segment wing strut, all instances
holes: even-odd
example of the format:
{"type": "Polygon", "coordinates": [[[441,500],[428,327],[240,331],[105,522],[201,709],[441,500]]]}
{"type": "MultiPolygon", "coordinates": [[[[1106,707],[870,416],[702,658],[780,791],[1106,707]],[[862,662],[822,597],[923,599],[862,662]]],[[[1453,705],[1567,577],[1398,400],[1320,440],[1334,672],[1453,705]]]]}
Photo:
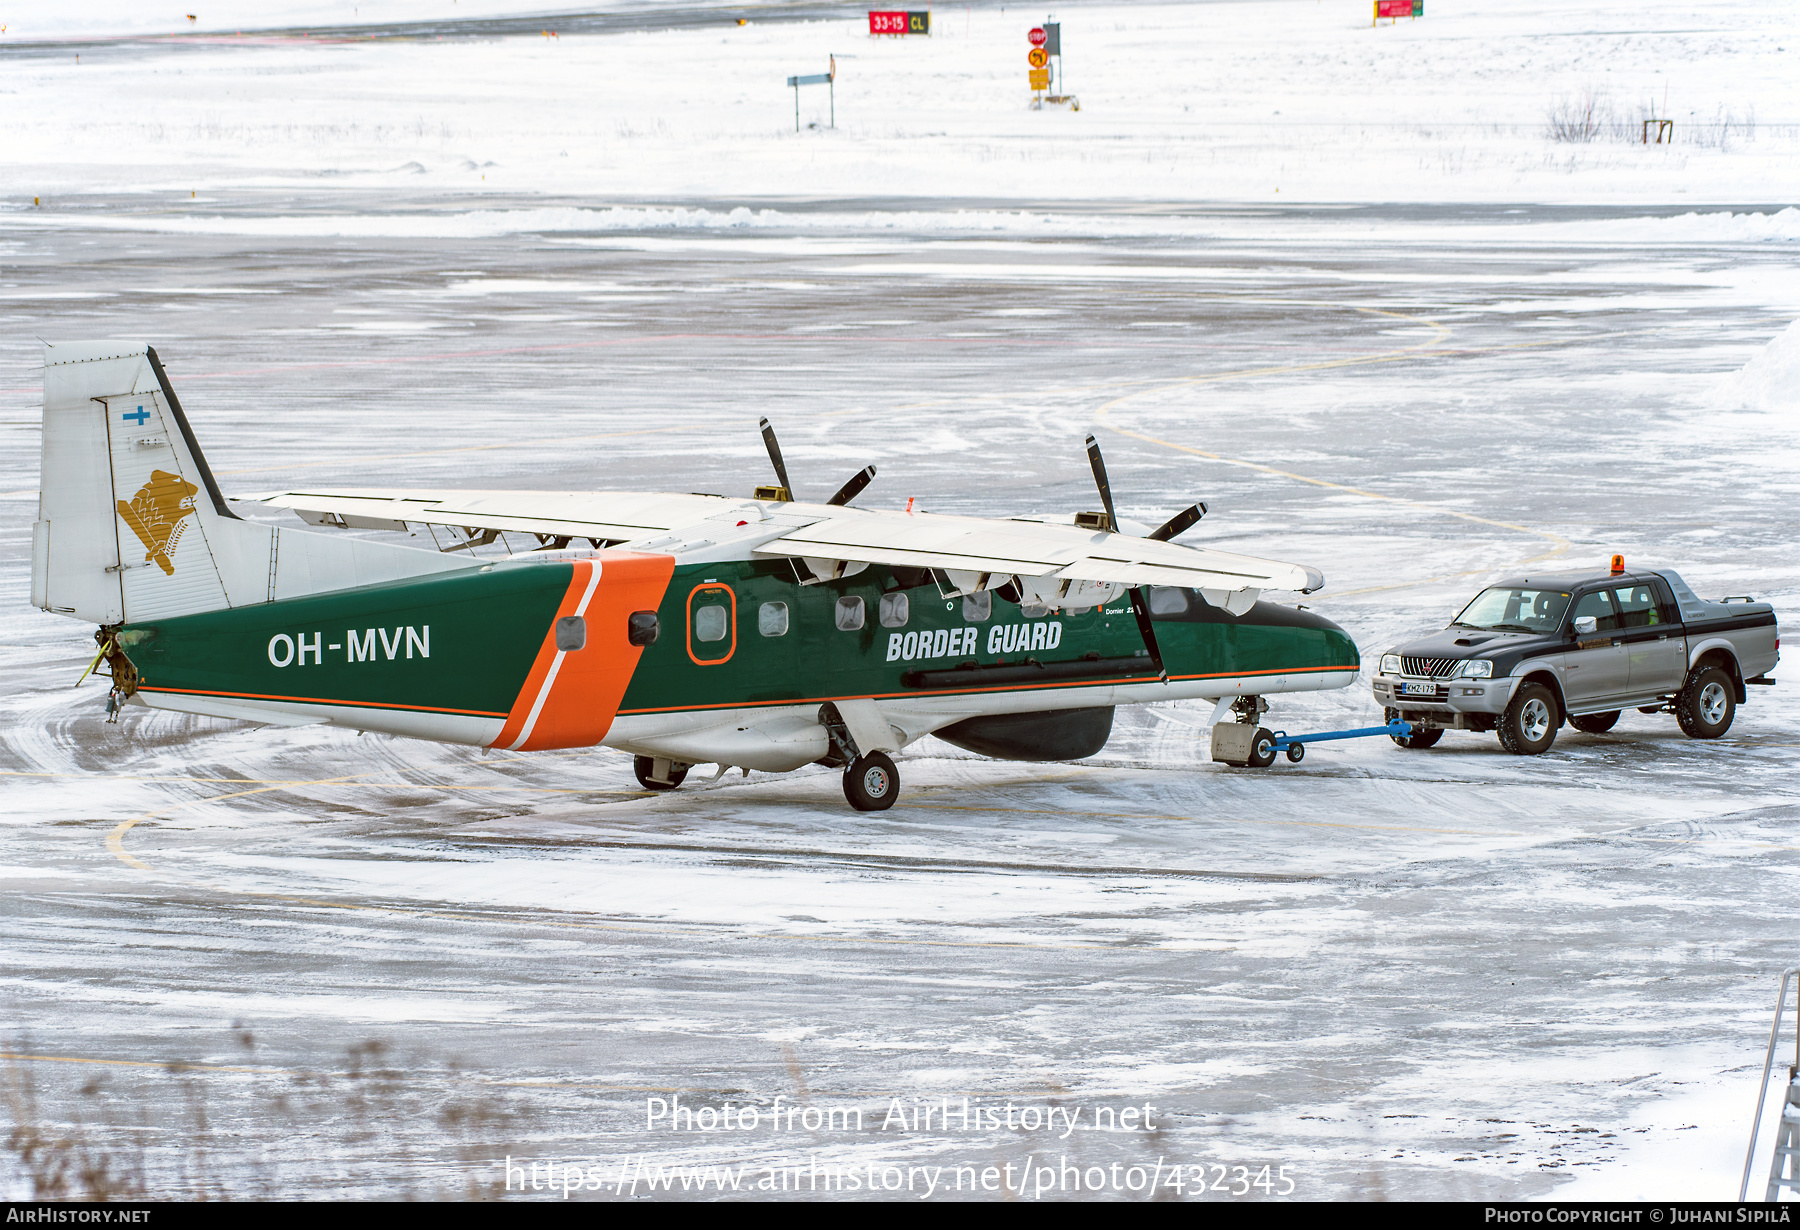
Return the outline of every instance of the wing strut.
{"type": "MultiPolygon", "coordinates": [[[[1146,596],[1141,586],[1134,586],[1129,589],[1129,594],[1140,633],[1151,660],[1162,680],[1167,681],[1167,674],[1155,635],[1146,596]]],[[[1103,503],[1108,523],[1107,532],[1118,532],[1118,521],[1102,454],[1095,437],[1091,434],[1086,437],[1086,447],[1094,479],[1103,503]]]]}

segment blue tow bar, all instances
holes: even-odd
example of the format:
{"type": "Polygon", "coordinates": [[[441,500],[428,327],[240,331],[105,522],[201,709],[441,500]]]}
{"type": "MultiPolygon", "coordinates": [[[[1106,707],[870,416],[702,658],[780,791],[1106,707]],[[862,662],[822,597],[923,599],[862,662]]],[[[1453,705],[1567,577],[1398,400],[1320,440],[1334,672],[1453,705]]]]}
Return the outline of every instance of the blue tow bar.
{"type": "Polygon", "coordinates": [[[1406,738],[1414,732],[1411,724],[1397,718],[1383,725],[1297,736],[1290,736],[1281,731],[1276,731],[1273,745],[1275,750],[1285,750],[1288,759],[1295,764],[1304,758],[1306,744],[1317,742],[1384,735],[1396,738],[1406,738]]]}

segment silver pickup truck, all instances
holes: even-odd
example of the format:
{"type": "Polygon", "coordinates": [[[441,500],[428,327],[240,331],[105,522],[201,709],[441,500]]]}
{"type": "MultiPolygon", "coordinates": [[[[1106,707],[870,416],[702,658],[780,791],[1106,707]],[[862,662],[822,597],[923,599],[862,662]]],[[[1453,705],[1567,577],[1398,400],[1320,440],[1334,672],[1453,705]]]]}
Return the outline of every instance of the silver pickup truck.
{"type": "Polygon", "coordinates": [[[1627,573],[1616,558],[1612,573],[1522,577],[1490,586],[1475,597],[1445,630],[1381,654],[1372,691],[1390,719],[1397,716],[1412,724],[1412,735],[1394,740],[1406,748],[1430,748],[1450,729],[1493,731],[1509,752],[1534,755],[1549,750],[1564,721],[1585,733],[1603,733],[1614,725],[1624,709],[1673,714],[1686,735],[1703,740],[1724,735],[1751,685],[1773,685],[1768,673],[1779,661],[1779,630],[1772,606],[1745,598],[1701,600],[1672,569],[1627,573]]]}

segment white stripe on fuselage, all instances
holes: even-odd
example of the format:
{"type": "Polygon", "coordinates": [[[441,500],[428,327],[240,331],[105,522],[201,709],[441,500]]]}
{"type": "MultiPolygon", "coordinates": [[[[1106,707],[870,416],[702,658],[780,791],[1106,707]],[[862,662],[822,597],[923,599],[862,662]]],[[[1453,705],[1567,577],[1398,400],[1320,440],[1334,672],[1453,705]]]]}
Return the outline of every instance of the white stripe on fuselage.
{"type": "MultiPolygon", "coordinates": [[[[559,648],[519,736],[509,745],[507,750],[519,750],[532,735],[536,723],[549,696],[567,652],[559,648]]],[[[590,561],[590,577],[582,598],[573,614],[579,617],[584,615],[600,581],[602,568],[599,560],[590,561]]]]}

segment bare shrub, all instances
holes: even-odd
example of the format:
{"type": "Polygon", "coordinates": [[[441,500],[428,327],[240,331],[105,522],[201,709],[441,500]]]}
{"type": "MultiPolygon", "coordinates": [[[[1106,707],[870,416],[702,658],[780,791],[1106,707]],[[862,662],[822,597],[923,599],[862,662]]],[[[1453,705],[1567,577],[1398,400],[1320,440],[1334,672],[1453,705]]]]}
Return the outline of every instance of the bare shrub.
{"type": "MultiPolygon", "coordinates": [[[[350,1046],[331,1070],[230,1068],[175,1062],[126,1076],[96,1076],[82,1084],[34,1079],[28,1046],[0,1068],[0,1158],[33,1199],[275,1200],[337,1195],[402,1199],[497,1199],[505,1196],[504,1178],[492,1165],[497,1145],[527,1127],[519,1111],[505,1096],[458,1063],[396,1053],[386,1042],[372,1039],[350,1046]]],[[[256,1044],[249,1031],[234,1025],[239,1047],[249,1055],[256,1044]]]]}
{"type": "Polygon", "coordinates": [[[1575,143],[1589,143],[1599,138],[1615,125],[1611,107],[1603,92],[1589,86],[1576,96],[1564,96],[1555,103],[1548,112],[1548,133],[1553,141],[1575,143]]]}

